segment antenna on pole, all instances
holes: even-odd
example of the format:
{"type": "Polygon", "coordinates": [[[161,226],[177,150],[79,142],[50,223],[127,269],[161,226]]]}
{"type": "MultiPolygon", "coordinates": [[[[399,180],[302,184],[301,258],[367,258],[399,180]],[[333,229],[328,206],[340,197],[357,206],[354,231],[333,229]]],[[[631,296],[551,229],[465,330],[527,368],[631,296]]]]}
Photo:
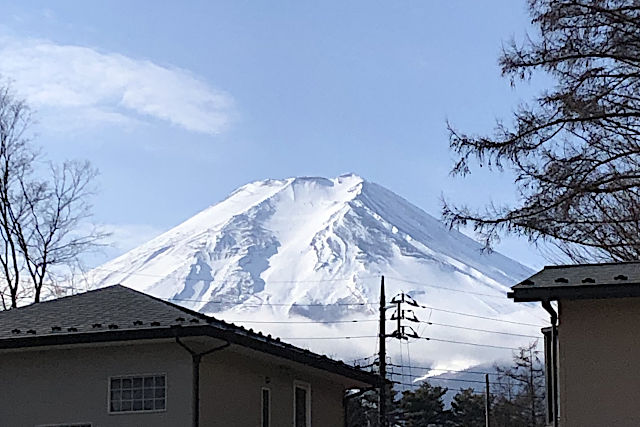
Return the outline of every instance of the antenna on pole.
{"type": "Polygon", "coordinates": [[[380,299],[379,341],[379,374],[380,378],[379,391],[379,423],[380,427],[388,427],[386,409],[386,330],[385,326],[386,320],[386,307],[385,287],[384,276],[381,277],[380,299]]]}

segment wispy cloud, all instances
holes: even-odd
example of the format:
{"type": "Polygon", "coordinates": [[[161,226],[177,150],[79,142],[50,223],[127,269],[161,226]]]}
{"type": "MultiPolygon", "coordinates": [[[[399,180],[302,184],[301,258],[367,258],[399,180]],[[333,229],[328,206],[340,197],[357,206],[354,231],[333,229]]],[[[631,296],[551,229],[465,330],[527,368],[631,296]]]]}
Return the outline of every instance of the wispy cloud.
{"type": "Polygon", "coordinates": [[[109,234],[106,243],[114,249],[118,255],[130,250],[156,237],[166,230],[145,224],[101,224],[100,229],[109,234]]]}
{"type": "Polygon", "coordinates": [[[218,134],[230,124],[233,108],[233,101],[230,95],[216,89],[184,69],[160,65],[150,61],[133,58],[115,53],[104,53],[88,47],[57,44],[46,40],[6,38],[0,38],[0,73],[3,77],[11,79],[20,95],[26,98],[30,104],[39,109],[54,109],[67,113],[79,123],[90,121],[122,124],[153,118],[166,121],[191,131],[209,134],[218,134]]]}
{"type": "Polygon", "coordinates": [[[81,232],[88,232],[97,228],[101,232],[109,234],[102,242],[103,246],[84,255],[82,259],[84,267],[93,268],[117,257],[149,241],[163,233],[166,229],[159,228],[146,224],[116,224],[110,223],[94,224],[84,223],[81,228],[81,232]]]}

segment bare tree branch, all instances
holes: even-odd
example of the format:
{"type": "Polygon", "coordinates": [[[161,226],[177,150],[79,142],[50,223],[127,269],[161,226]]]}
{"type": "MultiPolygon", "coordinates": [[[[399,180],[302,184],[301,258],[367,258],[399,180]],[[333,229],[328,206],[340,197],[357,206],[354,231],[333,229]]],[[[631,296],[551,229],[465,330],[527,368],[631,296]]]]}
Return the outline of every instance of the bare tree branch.
{"type": "Polygon", "coordinates": [[[555,79],[555,86],[536,99],[532,106],[522,106],[515,112],[511,126],[498,122],[492,136],[473,136],[460,131],[448,124],[451,148],[459,156],[452,171],[455,176],[471,174],[471,161],[500,170],[507,168],[515,174],[515,183],[520,196],[517,205],[498,207],[491,204],[481,212],[444,202],[443,215],[450,226],[472,225],[489,249],[503,233],[521,235],[533,242],[544,241],[555,245],[572,260],[635,260],[640,258],[640,95],[640,5],[635,0],[529,0],[532,22],[540,32],[536,39],[529,38],[522,46],[513,42],[504,50],[500,60],[503,74],[511,79],[512,84],[530,78],[535,72],[542,71],[555,79]]]}
{"type": "Polygon", "coordinates": [[[74,265],[83,252],[99,244],[104,234],[96,230],[82,230],[83,222],[89,219],[91,212],[89,200],[93,193],[91,184],[98,172],[87,162],[67,161],[60,165],[51,164],[47,172],[35,168],[44,164],[40,161],[40,152],[26,135],[31,121],[31,114],[27,105],[15,97],[8,85],[0,86],[0,273],[3,282],[0,289],[3,306],[7,305],[4,298],[7,293],[12,307],[16,307],[21,298],[39,302],[44,287],[53,284],[62,267],[74,265]]]}

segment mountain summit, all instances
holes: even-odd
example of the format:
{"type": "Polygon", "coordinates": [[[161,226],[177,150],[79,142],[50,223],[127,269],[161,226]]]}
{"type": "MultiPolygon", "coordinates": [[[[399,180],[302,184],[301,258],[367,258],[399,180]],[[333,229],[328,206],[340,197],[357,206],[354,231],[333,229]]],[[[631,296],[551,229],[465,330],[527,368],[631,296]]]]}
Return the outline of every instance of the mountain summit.
{"type": "Polygon", "coordinates": [[[95,286],[119,283],[164,298],[172,298],[202,312],[217,312],[235,305],[269,304],[282,306],[311,318],[334,317],[339,314],[299,308],[296,304],[365,302],[378,299],[378,279],[381,274],[404,280],[396,283],[397,287],[420,294],[430,289],[413,282],[450,287],[470,294],[504,295],[510,285],[530,273],[526,267],[498,253],[483,253],[481,245],[458,231],[448,229],[438,220],[392,192],[351,173],[332,179],[312,177],[257,181],[241,187],[221,202],[208,208],[156,238],[94,270],[91,277],[95,286]]]}
{"type": "MultiPolygon", "coordinates": [[[[535,307],[514,303],[506,297],[507,288],[532,273],[528,268],[496,252],[484,253],[481,245],[458,231],[448,229],[438,220],[387,189],[355,175],[345,175],[332,179],[308,177],[258,181],[241,187],[221,202],[206,209],[169,231],[90,272],[88,278],[90,287],[99,287],[118,283],[248,327],[255,327],[302,345],[346,359],[371,354],[375,347],[380,276],[385,274],[388,302],[397,292],[405,292],[426,307],[412,307],[421,322],[410,325],[425,339],[412,341],[414,359],[438,368],[459,369],[509,356],[512,348],[526,343],[538,334],[541,321],[535,307]]],[[[391,348],[392,357],[409,355],[409,347],[391,348]]]]}

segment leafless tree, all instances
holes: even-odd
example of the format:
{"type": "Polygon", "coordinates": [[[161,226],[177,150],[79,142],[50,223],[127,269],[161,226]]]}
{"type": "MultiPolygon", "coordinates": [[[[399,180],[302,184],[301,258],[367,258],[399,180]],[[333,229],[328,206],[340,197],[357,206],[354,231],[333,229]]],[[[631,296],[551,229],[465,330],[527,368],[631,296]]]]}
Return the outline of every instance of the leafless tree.
{"type": "Polygon", "coordinates": [[[99,243],[104,235],[95,229],[83,230],[84,222],[91,214],[89,199],[92,193],[91,183],[97,172],[88,162],[67,161],[60,165],[48,164],[42,161],[40,152],[33,144],[28,134],[32,121],[30,108],[13,93],[9,85],[0,86],[0,276],[4,283],[0,285],[0,297],[4,308],[17,307],[20,301],[29,300],[39,302],[47,285],[54,283],[63,266],[68,266],[76,262],[80,254],[99,243]]]}
{"type": "MultiPolygon", "coordinates": [[[[528,345],[519,348],[513,355],[513,366],[499,366],[495,367],[498,374],[498,399],[502,399],[502,406],[512,406],[513,418],[519,418],[521,424],[533,427],[544,424],[544,371],[542,363],[536,350],[537,344],[535,341],[528,345]]],[[[506,408],[501,408],[505,413],[506,408]]]]}
{"type": "Polygon", "coordinates": [[[469,175],[473,161],[494,170],[508,169],[515,173],[519,200],[514,206],[497,206],[492,204],[480,211],[444,202],[443,215],[451,226],[472,225],[489,248],[503,232],[529,237],[532,242],[547,241],[555,245],[572,260],[636,260],[640,258],[640,2],[636,0],[528,0],[532,21],[539,33],[522,43],[511,42],[500,58],[501,71],[515,85],[539,72],[551,77],[555,83],[530,104],[520,106],[514,114],[512,125],[497,122],[495,133],[489,136],[470,135],[456,129],[449,123],[451,149],[459,156],[453,170],[454,175],[469,175]]]}

